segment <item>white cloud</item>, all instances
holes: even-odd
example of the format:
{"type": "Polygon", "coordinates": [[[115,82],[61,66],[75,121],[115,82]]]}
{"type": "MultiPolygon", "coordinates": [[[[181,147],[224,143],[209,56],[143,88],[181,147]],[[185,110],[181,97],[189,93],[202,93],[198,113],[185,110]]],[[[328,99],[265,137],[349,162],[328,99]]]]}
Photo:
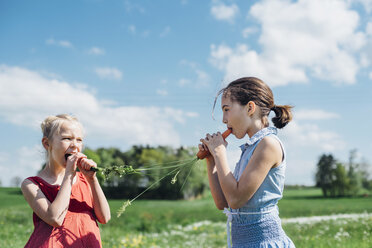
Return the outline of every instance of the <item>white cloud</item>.
{"type": "Polygon", "coordinates": [[[367,44],[364,49],[361,57],[363,65],[368,66],[371,64],[372,56],[372,23],[371,21],[366,24],[366,32],[365,30],[367,37],[367,44]]]}
{"type": "Polygon", "coordinates": [[[188,79],[182,78],[178,81],[178,85],[180,85],[182,87],[191,83],[192,82],[188,79]]]}
{"type": "Polygon", "coordinates": [[[345,141],[337,133],[332,131],[322,130],[318,125],[314,124],[303,124],[296,121],[292,121],[283,129],[283,133],[284,139],[288,141],[288,145],[291,149],[295,150],[299,147],[305,147],[310,148],[314,151],[319,151],[319,153],[326,152],[331,152],[343,150],[346,146],[345,141]]]}
{"type": "Polygon", "coordinates": [[[168,25],[167,28],[166,26],[160,34],[160,37],[164,37],[168,35],[170,33],[171,29],[168,25]]]}
{"type": "MultiPolygon", "coordinates": [[[[317,162],[316,159],[312,160],[313,161],[308,160],[294,159],[293,160],[291,156],[287,156],[287,160],[286,175],[285,184],[288,185],[300,185],[313,186],[315,185],[315,181],[314,179],[316,171],[316,166],[317,162]]],[[[287,155],[291,155],[290,153],[287,155]]]]}
{"type": "Polygon", "coordinates": [[[130,25],[129,24],[128,29],[132,34],[135,34],[136,32],[136,26],[134,25],[130,25]]]}
{"type": "Polygon", "coordinates": [[[295,111],[294,116],[295,119],[298,120],[319,120],[336,119],[341,117],[338,114],[324,111],[325,110],[313,109],[307,109],[309,110],[305,110],[295,111]]]}
{"type": "Polygon", "coordinates": [[[185,116],[192,118],[200,117],[199,116],[199,114],[195,112],[187,112],[186,111],[185,116]]]}
{"type": "MultiPolygon", "coordinates": [[[[150,36],[151,32],[148,30],[142,30],[144,31],[139,30],[136,26],[132,24],[131,26],[130,24],[127,28],[130,34],[131,33],[133,35],[139,34],[140,36],[145,38],[149,36],[150,36]]],[[[168,32],[170,31],[170,27],[169,30],[167,30],[166,27],[160,35],[161,37],[167,35],[167,31],[168,32]]]]}
{"type": "Polygon", "coordinates": [[[72,48],[72,46],[71,42],[70,42],[66,40],[56,40],[53,38],[49,38],[51,39],[46,40],[46,44],[50,45],[54,45],[67,48],[72,48]]]}
{"type": "Polygon", "coordinates": [[[370,60],[368,56],[369,55],[362,53],[364,54],[361,54],[360,58],[360,62],[359,62],[362,68],[363,67],[368,67],[370,64],[370,60]]]}
{"type": "Polygon", "coordinates": [[[138,12],[142,14],[146,12],[145,9],[145,8],[138,4],[130,2],[131,1],[126,0],[125,2],[124,0],[124,6],[126,11],[129,12],[138,12]]]}
{"type": "Polygon", "coordinates": [[[249,27],[245,28],[242,32],[242,36],[245,38],[248,38],[249,36],[250,35],[258,32],[259,30],[258,28],[254,27],[249,27]]]}
{"type": "Polygon", "coordinates": [[[371,79],[372,81],[372,72],[370,72],[369,75],[369,79],[371,79]]]}
{"type": "Polygon", "coordinates": [[[141,37],[145,37],[145,38],[151,35],[149,34],[152,33],[148,30],[144,30],[146,31],[143,31],[141,35],[143,36],[141,37]]]}
{"type": "Polygon", "coordinates": [[[37,173],[37,171],[41,169],[41,167],[45,160],[44,150],[41,145],[35,145],[32,147],[22,147],[16,151],[9,153],[1,153],[0,155],[2,158],[0,162],[1,175],[0,176],[3,186],[11,186],[11,180],[16,177],[20,177],[22,180],[37,173]]]}
{"type": "Polygon", "coordinates": [[[211,11],[212,16],[218,20],[227,21],[232,22],[237,14],[238,14],[239,10],[238,6],[236,4],[228,5],[214,1],[214,5],[212,6],[211,11]]]}
{"type": "Polygon", "coordinates": [[[88,135],[98,139],[114,141],[119,141],[126,146],[136,144],[169,145],[180,146],[180,139],[178,134],[175,129],[175,126],[183,123],[195,114],[172,108],[162,107],[164,108],[147,106],[148,107],[124,106],[114,107],[103,104],[97,99],[95,95],[87,90],[62,81],[46,78],[36,72],[22,68],[16,67],[9,67],[5,65],[0,65],[0,91],[3,95],[0,99],[0,118],[6,121],[17,125],[38,128],[42,120],[47,116],[62,113],[70,113],[76,115],[84,125],[88,135]]]}
{"type": "Polygon", "coordinates": [[[101,48],[97,47],[91,47],[93,48],[89,49],[88,53],[90,54],[97,55],[103,55],[105,54],[105,50],[101,48]]]}
{"type": "Polygon", "coordinates": [[[368,22],[366,26],[366,33],[368,36],[372,36],[372,22],[368,22]]]}
{"type": "Polygon", "coordinates": [[[225,80],[230,81],[238,77],[249,75],[260,77],[272,86],[283,85],[290,83],[304,83],[308,81],[310,76],[336,83],[354,84],[356,80],[356,75],[360,66],[355,54],[366,45],[366,35],[359,31],[359,17],[357,12],[350,10],[345,2],[334,0],[300,0],[295,2],[289,1],[266,0],[253,5],[248,14],[261,25],[261,33],[258,41],[262,49],[259,53],[244,44],[237,44],[235,48],[223,44],[211,46],[211,61],[216,67],[225,72],[225,80]]]}
{"type": "Polygon", "coordinates": [[[181,79],[179,80],[179,84],[180,86],[184,86],[187,85],[192,83],[190,82],[194,82],[193,86],[197,88],[208,86],[210,83],[211,79],[208,73],[203,70],[201,70],[197,64],[186,60],[182,60],[180,63],[180,64],[190,68],[195,75],[195,79],[191,80],[187,79],[181,79]]]}
{"type": "MultiPolygon", "coordinates": [[[[314,177],[316,170],[316,165],[318,161],[318,156],[325,153],[343,153],[347,147],[347,144],[339,134],[331,130],[325,130],[318,125],[313,123],[309,124],[306,118],[305,118],[300,121],[294,120],[287,125],[284,129],[279,131],[279,135],[285,146],[287,155],[286,184],[313,185],[315,184],[314,177]]],[[[339,118],[335,116],[319,112],[317,120],[325,118],[339,118]]],[[[316,114],[319,111],[315,111],[316,114]]]]}
{"type": "Polygon", "coordinates": [[[157,94],[163,96],[167,96],[168,95],[168,91],[163,89],[158,89],[156,92],[157,94]]]}
{"type": "Polygon", "coordinates": [[[21,167],[27,167],[34,170],[39,170],[41,167],[42,162],[45,160],[45,151],[41,144],[30,147],[26,147],[24,146],[20,148],[17,152],[19,155],[17,159],[18,159],[18,165],[21,165],[21,167]]]}
{"type": "Polygon", "coordinates": [[[100,78],[104,79],[121,80],[122,78],[122,72],[116,68],[106,67],[95,68],[95,72],[100,78]]]}

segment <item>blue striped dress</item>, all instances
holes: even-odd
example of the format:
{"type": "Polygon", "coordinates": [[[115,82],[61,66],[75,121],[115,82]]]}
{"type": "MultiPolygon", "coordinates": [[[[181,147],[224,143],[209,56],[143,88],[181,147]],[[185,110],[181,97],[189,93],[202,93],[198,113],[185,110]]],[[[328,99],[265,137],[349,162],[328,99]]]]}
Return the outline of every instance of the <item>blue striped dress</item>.
{"type": "Polygon", "coordinates": [[[265,137],[269,135],[277,139],[282,146],[284,158],[280,165],[271,169],[261,185],[249,201],[242,207],[238,209],[225,208],[224,212],[228,218],[227,225],[228,247],[232,247],[267,248],[295,248],[295,246],[289,237],[285,233],[281,225],[281,221],[279,217],[279,211],[277,204],[282,197],[284,185],[286,162],[286,155],[283,145],[276,135],[278,130],[273,127],[269,127],[260,130],[249,139],[247,143],[241,146],[242,152],[241,157],[234,170],[234,176],[238,182],[254,151],[259,142],[265,137]]]}

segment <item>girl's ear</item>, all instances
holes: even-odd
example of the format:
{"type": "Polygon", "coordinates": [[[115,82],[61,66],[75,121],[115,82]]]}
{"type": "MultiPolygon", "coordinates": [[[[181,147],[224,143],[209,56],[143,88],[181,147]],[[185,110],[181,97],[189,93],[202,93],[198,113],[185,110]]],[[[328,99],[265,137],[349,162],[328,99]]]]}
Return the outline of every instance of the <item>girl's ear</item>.
{"type": "Polygon", "coordinates": [[[42,139],[42,143],[43,147],[47,150],[49,149],[49,142],[48,138],[44,137],[42,139]]]}
{"type": "Polygon", "coordinates": [[[246,109],[249,116],[253,115],[256,109],[256,105],[253,101],[249,101],[246,106],[246,109]]]}

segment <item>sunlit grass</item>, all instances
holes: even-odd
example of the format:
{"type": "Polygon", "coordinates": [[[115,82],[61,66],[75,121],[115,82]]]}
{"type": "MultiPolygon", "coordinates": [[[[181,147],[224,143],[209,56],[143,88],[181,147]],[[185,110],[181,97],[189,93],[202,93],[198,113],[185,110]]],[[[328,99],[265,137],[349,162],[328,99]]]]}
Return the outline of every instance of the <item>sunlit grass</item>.
{"type": "MultiPolygon", "coordinates": [[[[325,221],[309,224],[304,223],[300,224],[284,224],[284,228],[287,234],[293,241],[297,247],[332,248],[354,248],[358,247],[365,248],[369,247],[372,242],[372,219],[357,218],[359,219],[344,219],[329,221],[325,221]]],[[[178,225],[168,225],[165,231],[150,233],[145,233],[131,232],[119,235],[117,240],[110,239],[104,242],[110,247],[190,247],[226,247],[226,224],[223,222],[217,222],[203,221],[184,226],[178,225]]]]}
{"type": "MultiPolygon", "coordinates": [[[[222,247],[226,247],[226,216],[215,208],[212,198],[209,194],[203,198],[194,200],[163,201],[159,200],[136,200],[131,207],[126,210],[126,214],[119,218],[113,217],[107,225],[100,225],[103,247],[222,247]]],[[[298,247],[321,247],[352,248],[356,247],[367,248],[372,244],[372,218],[368,215],[352,218],[340,218],[332,220],[312,221],[297,223],[294,218],[301,216],[316,216],[347,213],[361,213],[365,212],[372,213],[372,198],[365,198],[361,197],[353,198],[326,199],[320,198],[320,192],[316,189],[307,189],[303,190],[287,190],[284,197],[279,203],[281,217],[283,221],[283,227],[288,235],[298,247]]],[[[33,229],[32,212],[18,189],[0,188],[0,247],[23,247],[27,241],[33,229]]],[[[121,207],[123,200],[109,200],[111,210],[114,214],[121,207]]]]}

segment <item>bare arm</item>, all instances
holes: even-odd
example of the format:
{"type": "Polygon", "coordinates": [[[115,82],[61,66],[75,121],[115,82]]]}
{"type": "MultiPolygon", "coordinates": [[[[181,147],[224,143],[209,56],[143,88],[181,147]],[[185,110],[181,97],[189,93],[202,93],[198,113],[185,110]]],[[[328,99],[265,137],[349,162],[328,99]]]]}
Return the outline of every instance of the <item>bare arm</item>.
{"type": "Polygon", "coordinates": [[[92,191],[94,211],[97,217],[97,219],[100,223],[105,224],[109,221],[111,217],[109,205],[100,185],[97,178],[96,177],[92,180],[94,181],[89,181],[90,186],[92,191]]]}
{"type": "Polygon", "coordinates": [[[209,136],[209,140],[202,140],[209,148],[214,158],[219,181],[223,192],[227,202],[231,208],[236,209],[244,205],[254,194],[262,183],[271,168],[276,166],[281,162],[282,156],[282,151],[279,142],[272,138],[266,137],[258,144],[249,162],[239,180],[239,182],[236,181],[229,168],[226,155],[226,149],[219,134],[214,137],[209,136]]]}
{"type": "Polygon", "coordinates": [[[111,218],[110,209],[109,205],[100,185],[95,172],[89,170],[91,166],[92,167],[97,167],[96,163],[92,160],[84,158],[79,164],[79,167],[89,183],[91,190],[93,198],[93,205],[94,211],[98,221],[103,224],[106,224],[110,219],[111,218]]]}
{"type": "Polygon", "coordinates": [[[68,209],[70,201],[71,191],[72,186],[73,182],[74,174],[66,174],[62,182],[61,187],[55,199],[52,203],[50,202],[39,188],[39,187],[27,179],[22,182],[21,188],[24,196],[26,200],[34,212],[45,222],[50,225],[54,227],[58,227],[62,225],[68,209]]]}
{"type": "Polygon", "coordinates": [[[209,183],[211,191],[212,196],[214,200],[215,204],[218,209],[222,210],[226,207],[228,207],[228,205],[223,192],[221,188],[220,183],[218,177],[217,170],[214,161],[214,157],[210,156],[206,158],[208,175],[209,183]]]}

